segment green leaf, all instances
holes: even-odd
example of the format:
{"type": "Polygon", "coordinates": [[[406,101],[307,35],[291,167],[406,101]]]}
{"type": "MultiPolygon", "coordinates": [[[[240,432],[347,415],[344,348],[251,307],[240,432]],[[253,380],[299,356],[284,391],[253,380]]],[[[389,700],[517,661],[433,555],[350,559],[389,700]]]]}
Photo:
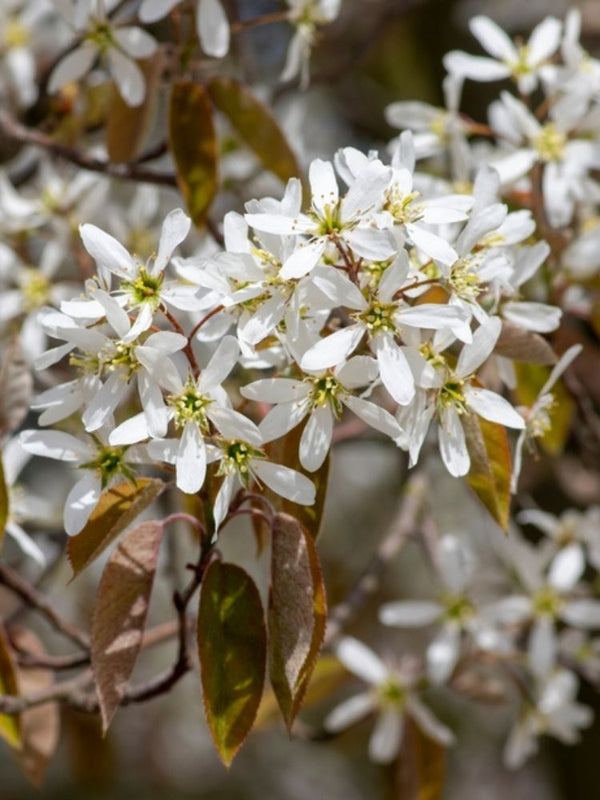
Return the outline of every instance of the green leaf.
{"type": "Polygon", "coordinates": [[[557,359],[552,347],[542,336],[508,321],[503,320],[501,333],[494,349],[497,354],[516,361],[537,364],[554,364],[557,359]]]}
{"type": "Polygon", "coordinates": [[[28,412],[29,408],[33,384],[30,368],[26,360],[21,341],[16,334],[8,342],[1,355],[0,374],[0,440],[17,429],[28,412]]]}
{"type": "MultiPolygon", "coordinates": [[[[39,788],[43,782],[47,767],[55,752],[58,742],[60,726],[60,716],[58,704],[54,702],[32,707],[22,713],[22,744],[18,759],[22,772],[33,785],[39,788]]],[[[54,672],[49,669],[37,667],[18,670],[18,681],[20,692],[26,695],[51,687],[54,682],[54,672]]],[[[19,649],[38,656],[46,655],[45,650],[37,636],[31,631],[20,628],[11,630],[11,637],[19,649]]]]}
{"type": "Polygon", "coordinates": [[[253,725],[262,695],[266,665],[266,632],[260,595],[252,579],[241,567],[214,560],[207,570],[202,583],[198,620],[198,643],[204,704],[208,723],[215,746],[224,764],[228,766],[245,740],[253,725]]]}
{"type": "Polygon", "coordinates": [[[313,472],[306,471],[302,466],[299,459],[299,444],[306,422],[298,425],[284,436],[268,444],[266,450],[271,460],[296,470],[310,479],[315,486],[316,493],[315,503],[311,506],[302,506],[286,499],[268,489],[263,489],[276,510],[287,513],[299,521],[310,533],[316,539],[320,531],[327,492],[330,462],[330,453],[327,457],[320,468],[313,472]]]}
{"type": "Polygon", "coordinates": [[[188,212],[196,226],[201,227],[204,223],[217,189],[217,161],[218,145],[213,120],[213,110],[205,88],[191,81],[183,81],[174,84],[171,91],[169,115],[169,130],[170,148],[175,164],[178,185],[186,202],[188,212]]]}
{"type": "MultiPolygon", "coordinates": [[[[12,654],[3,626],[0,624],[0,695],[15,696],[19,694],[17,673],[12,654]]],[[[0,713],[0,736],[13,748],[17,750],[21,748],[22,714],[8,714],[0,713]]]]}
{"type": "Polygon", "coordinates": [[[471,460],[471,466],[466,480],[493,517],[505,531],[508,527],[510,504],[510,484],[512,468],[508,437],[504,426],[486,420],[474,414],[464,416],[462,420],[465,431],[467,446],[471,460]]]}
{"type": "Polygon", "coordinates": [[[210,96],[217,108],[228,117],[232,125],[242,139],[258,157],[265,168],[271,171],[285,183],[289,178],[300,176],[300,169],[295,155],[291,149],[281,129],[271,114],[254,96],[251,92],[237,81],[228,77],[217,77],[212,79],[208,85],[210,96]]]}
{"type": "Polygon", "coordinates": [[[9,493],[5,478],[2,458],[0,458],[0,545],[2,543],[8,519],[9,511],[9,493]]]}
{"type": "Polygon", "coordinates": [[[164,526],[158,521],[144,521],[125,535],[111,556],[103,572],[97,592],[91,631],[91,661],[97,689],[104,731],[105,733],[126,689],[141,646],[164,526]]]}
{"type": "Polygon", "coordinates": [[[324,586],[318,557],[313,538],[297,520],[286,514],[278,513],[274,521],[272,538],[271,583],[268,618],[269,628],[269,662],[271,683],[287,726],[290,730],[305,693],[322,645],[326,623],[326,606],[324,586]]]}
{"type": "Polygon", "coordinates": [[[157,96],[157,86],[160,75],[162,58],[156,56],[138,63],[146,82],[146,90],[143,102],[137,106],[129,106],[122,98],[115,85],[111,86],[108,100],[105,133],[105,139],[107,151],[110,161],[116,163],[128,162],[139,156],[154,115],[157,96]]]}
{"type": "Polygon", "coordinates": [[[73,570],[73,578],[97,558],[136,517],[156,499],[166,485],[158,479],[140,478],[134,483],[124,482],[110,488],[103,493],[87,524],[79,534],[70,538],[68,542],[68,554],[73,570]]]}

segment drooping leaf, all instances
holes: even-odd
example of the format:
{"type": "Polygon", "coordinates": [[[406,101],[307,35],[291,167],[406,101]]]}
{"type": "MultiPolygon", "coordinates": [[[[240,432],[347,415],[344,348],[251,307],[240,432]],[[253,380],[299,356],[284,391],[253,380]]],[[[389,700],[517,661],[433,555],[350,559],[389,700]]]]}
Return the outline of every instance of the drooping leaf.
{"type": "Polygon", "coordinates": [[[271,114],[263,104],[258,101],[251,91],[232,78],[220,76],[212,79],[208,85],[210,97],[219,110],[227,116],[234,128],[242,139],[258,157],[265,168],[271,171],[285,183],[290,177],[300,176],[300,169],[295,155],[291,149],[283,132],[271,114]]]}
{"type": "Polygon", "coordinates": [[[218,187],[217,182],[217,161],[218,145],[214,126],[212,106],[204,87],[191,81],[183,81],[174,84],[171,91],[169,115],[169,129],[170,149],[175,163],[178,185],[186,202],[187,210],[195,225],[199,227],[203,225],[218,187]]]}
{"type": "Polygon", "coordinates": [[[115,85],[111,86],[108,100],[105,133],[105,139],[108,155],[111,162],[121,163],[133,160],[140,154],[155,111],[157,96],[157,83],[160,75],[161,65],[160,54],[140,62],[139,66],[143,73],[146,83],[146,90],[143,102],[137,106],[129,106],[122,98],[115,85]]]}
{"type": "MultiPolygon", "coordinates": [[[[43,781],[47,766],[54,754],[58,742],[60,726],[60,715],[57,703],[48,703],[27,709],[22,715],[22,745],[18,757],[21,770],[34,786],[39,788],[43,781]]],[[[19,670],[18,681],[20,692],[27,695],[49,687],[54,683],[54,675],[51,669],[38,667],[19,670]]],[[[18,648],[40,656],[45,654],[45,650],[39,639],[33,632],[23,629],[14,629],[10,634],[18,648]]]]}
{"type": "Polygon", "coordinates": [[[271,460],[296,470],[311,480],[315,486],[316,492],[315,503],[311,506],[302,506],[284,498],[267,489],[263,489],[276,510],[288,513],[300,522],[311,534],[316,539],[320,531],[327,492],[330,461],[329,454],[319,469],[313,472],[305,471],[299,461],[299,445],[303,430],[306,423],[301,423],[285,435],[267,445],[266,450],[271,460]]]}
{"type": "MultiPolygon", "coordinates": [[[[10,696],[18,695],[19,691],[16,668],[11,650],[5,632],[4,627],[0,624],[0,694],[10,696]]],[[[0,738],[4,739],[10,746],[17,750],[21,749],[22,737],[22,715],[0,713],[0,738]]]]}
{"type": "Polygon", "coordinates": [[[326,622],[326,606],[324,586],[318,556],[312,536],[297,520],[286,514],[278,513],[274,521],[272,538],[271,583],[268,618],[269,628],[269,663],[271,683],[287,726],[290,730],[305,693],[322,645],[326,622]]]}
{"type": "Polygon", "coordinates": [[[474,414],[466,415],[463,420],[468,450],[471,460],[471,466],[467,478],[468,483],[503,530],[507,531],[510,505],[510,484],[512,468],[510,450],[506,429],[501,425],[486,420],[474,414]]]}
{"type": "Polygon", "coordinates": [[[202,584],[198,620],[198,643],[204,704],[208,723],[215,746],[223,762],[228,766],[252,728],[262,695],[266,665],[266,632],[262,605],[256,584],[244,570],[236,565],[214,561],[207,570],[202,584]]]}
{"type": "Polygon", "coordinates": [[[496,353],[515,361],[536,364],[554,364],[557,359],[552,347],[543,337],[512,322],[503,320],[501,333],[494,349],[496,353]]]}
{"type": "Polygon", "coordinates": [[[164,527],[160,521],[144,521],[125,535],[110,558],[103,572],[97,592],[92,623],[91,640],[91,662],[97,688],[104,732],[105,733],[125,691],[139,652],[145,625],[155,573],[157,560],[164,527]]]}
{"type": "Polygon", "coordinates": [[[441,800],[444,794],[445,784],[445,750],[444,746],[424,734],[418,726],[408,719],[406,725],[402,749],[398,763],[397,778],[397,794],[398,800],[441,800]]]}
{"type": "Polygon", "coordinates": [[[108,489],[103,493],[87,524],[79,534],[70,538],[68,542],[68,554],[73,570],[73,578],[77,575],[103,552],[106,548],[144,509],[148,507],[164,488],[165,484],[158,479],[140,478],[134,483],[124,482],[108,489]]]}
{"type": "MultiPolygon", "coordinates": [[[[537,440],[550,455],[557,455],[562,453],[568,436],[575,408],[574,400],[561,379],[550,389],[554,399],[553,404],[547,410],[551,425],[550,429],[537,440]]],[[[540,365],[523,364],[516,363],[515,367],[517,378],[516,396],[520,404],[532,406],[549,375],[549,369],[540,365]]]]}
{"type": "MultiPolygon", "coordinates": [[[[318,659],[312,674],[301,707],[306,708],[318,703],[327,698],[345,682],[351,677],[349,673],[337,658],[325,654],[318,659]]],[[[258,711],[255,727],[266,725],[278,719],[280,715],[279,704],[272,688],[265,692],[258,711]]]]}
{"type": "Polygon", "coordinates": [[[11,338],[1,354],[0,375],[0,440],[18,428],[28,411],[30,402],[33,383],[31,372],[25,356],[20,338],[16,335],[11,338]]]}
{"type": "Polygon", "coordinates": [[[8,518],[9,510],[9,494],[5,478],[2,458],[0,458],[0,546],[2,544],[8,518]]]}

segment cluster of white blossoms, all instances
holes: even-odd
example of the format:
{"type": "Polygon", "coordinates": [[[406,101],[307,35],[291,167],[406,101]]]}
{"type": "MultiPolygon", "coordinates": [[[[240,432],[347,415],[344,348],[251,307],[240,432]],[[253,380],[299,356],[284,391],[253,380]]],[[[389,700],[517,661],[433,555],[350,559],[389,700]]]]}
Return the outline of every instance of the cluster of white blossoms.
{"type": "MultiPolygon", "coordinates": [[[[307,165],[307,182],[292,178],[277,197],[252,199],[224,216],[222,247],[199,240],[186,213],[155,187],[145,186],[122,198],[104,175],[58,172],[41,159],[33,184],[18,189],[0,172],[0,329],[6,341],[18,330],[28,363],[37,368],[33,408],[39,426],[19,432],[3,444],[4,479],[11,498],[7,531],[27,555],[43,565],[44,553],[27,531],[28,522],[51,518],[50,506],[25,494],[16,478],[31,454],[68,463],[75,469],[61,513],[67,535],[80,534],[107,488],[149,474],[167,476],[182,494],[212,497],[215,537],[235,511],[239,489],[255,496],[266,489],[306,507],[315,503],[317,478],[330,453],[336,424],[369,431],[385,445],[402,450],[411,469],[423,457],[438,458],[452,478],[468,477],[481,444],[476,433],[489,423],[507,429],[513,470],[503,477],[517,495],[522,465],[551,428],[558,383],[581,352],[581,344],[565,346],[527,406],[518,398],[520,350],[552,351],[543,337],[559,329],[563,313],[588,316],[591,302],[583,284],[600,270],[600,65],[579,43],[580,16],[573,10],[564,22],[547,18],[524,43],[515,43],[488,18],[474,17],[470,29],[490,57],[454,52],[446,56],[445,109],[410,100],[389,105],[385,116],[402,132],[385,148],[366,154],[349,146],[307,165]],[[488,124],[476,123],[458,111],[464,80],[513,81],[490,106],[488,124]],[[277,441],[299,448],[287,460],[299,469],[277,462],[277,441]],[[426,158],[435,175],[416,168],[426,158]]],[[[439,535],[434,552],[440,591],[436,595],[386,602],[379,611],[381,625],[431,630],[424,654],[388,661],[349,636],[337,643],[337,657],[369,687],[330,711],[323,724],[333,734],[374,711],[378,715],[368,751],[375,761],[390,762],[400,749],[405,718],[445,746],[455,738],[421,699],[422,690],[459,691],[479,661],[497,667],[517,710],[505,752],[506,763],[517,767],[533,752],[542,733],[571,743],[591,720],[591,710],[576,701],[580,678],[600,683],[600,605],[594,585],[600,565],[600,509],[567,511],[557,518],[520,498],[519,524],[535,526],[542,540],[534,547],[512,523],[508,542],[498,545],[491,582],[465,536],[439,535]]],[[[117,2],[64,0],[56,5],[75,33],[47,77],[50,93],[84,77],[101,61],[127,104],[137,107],[146,95],[142,61],[161,46],[144,27],[176,12],[180,0],[142,0],[123,23],[117,2]]],[[[35,58],[26,43],[57,13],[43,2],[11,2],[0,10],[0,97],[16,95],[18,107],[35,103],[35,58]]],[[[287,0],[285,18],[296,27],[282,78],[306,77],[315,32],[339,14],[340,0],[287,0]]],[[[203,54],[222,59],[229,51],[230,25],[221,0],[197,0],[191,6],[203,54]]]]}

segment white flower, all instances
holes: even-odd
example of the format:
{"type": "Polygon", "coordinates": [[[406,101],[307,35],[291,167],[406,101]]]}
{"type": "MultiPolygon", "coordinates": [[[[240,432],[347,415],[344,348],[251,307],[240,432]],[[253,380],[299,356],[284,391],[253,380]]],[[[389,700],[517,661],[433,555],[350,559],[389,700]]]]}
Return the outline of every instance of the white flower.
{"type": "Polygon", "coordinates": [[[579,729],[588,727],[593,719],[593,713],[590,708],[577,702],[578,682],[574,673],[564,669],[558,669],[539,682],[536,688],[535,705],[526,704],[519,719],[511,731],[504,750],[504,761],[509,768],[518,768],[531,756],[538,751],[537,738],[542,735],[550,735],[567,744],[575,744],[579,739],[579,729]]]}
{"type": "Polygon", "coordinates": [[[107,444],[107,430],[101,431],[91,435],[83,434],[81,439],[65,432],[44,430],[40,431],[30,430],[21,432],[19,439],[21,445],[27,452],[44,457],[64,461],[72,464],[82,476],[77,481],[67,496],[64,512],[64,522],[65,530],[68,535],[75,535],[82,530],[98,502],[103,489],[123,480],[135,480],[134,469],[136,464],[147,462],[146,452],[138,447],[113,447],[107,444]]]}
{"type": "Polygon", "coordinates": [[[501,80],[510,77],[515,80],[521,94],[529,94],[536,88],[541,71],[559,47],[562,27],[560,21],[549,16],[536,26],[527,42],[517,46],[499,26],[486,16],[478,15],[471,19],[469,26],[472,33],[484,48],[493,58],[474,56],[458,51],[452,51],[444,56],[444,64],[447,70],[453,74],[479,81],[501,80]]]}
{"type": "Polygon", "coordinates": [[[565,352],[554,367],[530,409],[522,409],[526,424],[519,436],[515,446],[513,470],[511,478],[511,492],[516,493],[522,465],[524,447],[527,443],[531,443],[537,438],[543,437],[551,428],[551,421],[549,413],[555,401],[551,390],[561,376],[582,350],[582,345],[574,345],[565,352]]]}
{"type": "Polygon", "coordinates": [[[334,370],[307,376],[301,381],[285,378],[274,378],[259,380],[240,389],[242,396],[255,401],[277,403],[260,423],[259,428],[265,442],[281,437],[309,415],[300,440],[299,453],[300,462],[304,469],[312,472],[318,469],[325,459],[331,445],[334,421],[341,416],[343,405],[372,427],[395,439],[400,435],[400,428],[392,415],[374,403],[354,395],[353,390],[371,383],[377,375],[377,366],[370,357],[356,357],[334,370]]]}
{"type": "Polygon", "coordinates": [[[329,713],[324,722],[325,729],[333,733],[344,730],[374,711],[378,714],[369,744],[369,757],[377,763],[389,763],[397,756],[402,742],[405,716],[409,717],[426,735],[447,746],[455,741],[451,731],[438,720],[419,698],[416,686],[417,675],[405,665],[397,669],[388,668],[370,648],[353,638],[345,636],[336,647],[336,655],[346,668],[370,686],[368,691],[354,696],[343,702],[329,713]]]}
{"type": "Polygon", "coordinates": [[[382,207],[383,193],[389,182],[390,170],[377,161],[370,162],[366,168],[359,173],[346,195],[341,199],[332,163],[317,159],[310,164],[309,177],[312,196],[311,207],[307,214],[292,215],[260,213],[246,215],[246,222],[257,230],[280,235],[308,236],[308,241],[303,239],[282,266],[280,276],[285,279],[300,278],[312,270],[321,259],[330,243],[348,247],[356,256],[376,261],[386,260],[395,254],[396,246],[390,231],[376,228],[372,214],[382,207]]]}
{"type": "Polygon", "coordinates": [[[134,26],[118,26],[107,16],[103,0],[86,0],[70,10],[71,20],[83,41],[59,61],[51,73],[48,83],[48,92],[54,93],[69,83],[77,81],[90,71],[98,57],[102,56],[106,61],[112,78],[125,102],[131,106],[139,106],[143,101],[146,89],[144,75],[134,60],[147,58],[155,52],[157,46],[155,40],[141,28],[134,26]]]}
{"type": "Polygon", "coordinates": [[[310,54],[317,35],[317,31],[319,27],[332,22],[339,14],[342,0],[286,0],[289,9],[288,16],[289,21],[295,26],[296,30],[289,44],[285,65],[281,75],[281,81],[290,81],[300,74],[301,88],[307,88],[310,80],[309,70],[310,54]]]}

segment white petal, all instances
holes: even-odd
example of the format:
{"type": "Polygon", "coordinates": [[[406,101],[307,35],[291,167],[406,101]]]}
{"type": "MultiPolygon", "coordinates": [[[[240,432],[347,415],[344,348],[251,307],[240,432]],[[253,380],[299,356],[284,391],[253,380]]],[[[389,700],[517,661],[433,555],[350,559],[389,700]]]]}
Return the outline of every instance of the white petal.
{"type": "Polygon", "coordinates": [[[396,439],[401,434],[401,430],[395,418],[387,411],[376,404],[362,398],[349,396],[343,396],[343,403],[357,416],[370,426],[390,437],[396,439]]]}
{"type": "Polygon", "coordinates": [[[585,557],[582,545],[575,542],[560,550],[553,560],[549,569],[548,578],[550,584],[561,592],[568,592],[574,587],[583,574],[585,567],[585,557]]]}
{"type": "Polygon", "coordinates": [[[478,15],[473,18],[469,23],[469,27],[472,33],[486,51],[496,58],[501,61],[515,61],[518,57],[518,53],[512,41],[504,31],[494,22],[488,16],[478,15]]]}
{"type": "Polygon", "coordinates": [[[450,474],[456,477],[461,477],[469,472],[470,464],[470,459],[466,445],[464,432],[458,415],[455,410],[451,408],[445,413],[442,421],[439,426],[439,433],[438,433],[440,452],[443,461],[450,474]]]}
{"type": "Polygon", "coordinates": [[[376,721],[374,730],[370,738],[368,750],[369,756],[371,760],[377,763],[386,764],[394,760],[399,750],[402,741],[403,729],[403,720],[400,709],[391,708],[382,710],[376,721]]]}
{"type": "Polygon", "coordinates": [[[51,95],[56,92],[67,84],[78,81],[82,77],[90,70],[97,56],[98,52],[97,47],[93,44],[89,42],[83,42],[80,46],[60,60],[52,72],[48,82],[48,91],[51,95]]]}
{"type": "Polygon", "coordinates": [[[452,246],[441,237],[417,225],[408,222],[405,226],[410,238],[416,247],[429,257],[447,266],[451,266],[458,259],[458,255],[452,246]]]}
{"type": "Polygon", "coordinates": [[[116,446],[134,444],[142,441],[150,437],[147,424],[146,415],[142,412],[126,420],[110,432],[109,439],[109,444],[116,446]]]}
{"type": "Polygon", "coordinates": [[[415,697],[410,697],[407,706],[407,711],[426,735],[435,740],[447,746],[452,745],[455,741],[455,737],[451,730],[444,725],[434,716],[432,712],[415,697]]]}
{"type": "Polygon", "coordinates": [[[538,65],[554,54],[560,43],[562,26],[560,21],[552,17],[547,17],[535,27],[531,35],[527,44],[527,61],[530,65],[534,66],[538,65]]]}
{"type": "Polygon", "coordinates": [[[453,625],[446,625],[428,646],[426,654],[428,674],[433,683],[440,684],[444,683],[451,675],[458,660],[460,649],[460,631],[458,627],[453,625]]]}
{"type": "Polygon", "coordinates": [[[509,67],[492,59],[485,57],[471,55],[460,51],[451,51],[444,56],[443,62],[446,69],[454,75],[478,81],[490,81],[499,80],[509,77],[510,73],[509,67]]]}
{"type": "Polygon", "coordinates": [[[413,375],[407,360],[401,347],[397,345],[391,334],[383,334],[376,337],[372,343],[376,353],[382,382],[395,401],[402,405],[407,405],[413,399],[415,392],[415,387],[413,375]]]}
{"type": "Polygon", "coordinates": [[[302,358],[300,365],[303,370],[316,371],[335,366],[345,360],[357,347],[364,333],[365,327],[359,323],[337,331],[319,340],[315,345],[308,349],[302,358]]]}
{"type": "Polygon", "coordinates": [[[66,461],[78,461],[88,450],[87,445],[72,435],[58,431],[36,431],[32,430],[22,432],[19,436],[19,442],[26,451],[35,455],[66,461]]]}
{"type": "Polygon", "coordinates": [[[94,225],[88,223],[80,225],[79,230],[85,248],[98,264],[105,267],[122,278],[131,278],[135,271],[135,261],[122,244],[109,234],[94,225]]]}
{"type": "Polygon", "coordinates": [[[112,36],[129,57],[136,59],[143,59],[152,55],[157,50],[157,42],[153,37],[141,28],[136,26],[122,26],[124,27],[114,28],[112,32],[112,36]]]}
{"type": "Polygon", "coordinates": [[[312,204],[320,216],[326,216],[328,208],[333,209],[337,203],[339,198],[339,193],[334,171],[331,163],[320,159],[316,159],[311,162],[309,169],[309,179],[312,196],[312,204]]]}
{"type": "Polygon", "coordinates": [[[115,48],[111,46],[106,53],[106,57],[109,63],[111,75],[116,85],[121,96],[127,105],[134,107],[139,105],[143,102],[145,94],[146,86],[144,75],[138,65],[132,60],[115,48]]]}
{"type": "Polygon", "coordinates": [[[283,403],[301,399],[307,396],[311,388],[307,383],[289,378],[268,378],[256,381],[241,388],[239,393],[245,398],[261,402],[274,403],[283,403]]]}
{"type": "Polygon", "coordinates": [[[217,494],[213,510],[215,531],[217,531],[228,513],[236,483],[236,477],[233,475],[227,475],[224,480],[217,494]]]}
{"type": "Polygon", "coordinates": [[[16,542],[23,553],[29,556],[37,562],[41,567],[45,567],[47,563],[45,555],[41,549],[25,531],[19,525],[14,522],[9,520],[6,524],[6,533],[10,535],[16,542]]]}
{"type": "Polygon", "coordinates": [[[199,383],[199,389],[203,392],[213,389],[221,384],[227,377],[238,361],[240,350],[237,340],[232,336],[225,336],[221,341],[205,368],[201,372],[199,383]]]}
{"type": "Polygon", "coordinates": [[[168,422],[167,409],[163,400],[162,393],[159,387],[149,376],[145,371],[140,370],[137,375],[137,381],[139,397],[145,414],[150,435],[155,438],[161,438],[166,435],[168,422]]]}
{"type": "Polygon", "coordinates": [[[239,329],[239,336],[251,345],[256,345],[269,335],[284,317],[286,309],[286,303],[283,296],[277,293],[263,303],[253,316],[242,326],[239,329]]]}
{"type": "Polygon", "coordinates": [[[87,472],[75,485],[69,493],[65,503],[64,518],[65,532],[72,537],[81,531],[87,522],[91,513],[97,504],[101,493],[101,479],[92,472],[87,472]]]}
{"type": "Polygon", "coordinates": [[[261,460],[257,460],[252,462],[252,469],[261,480],[276,493],[287,499],[302,505],[312,505],[315,501],[315,486],[308,478],[297,471],[284,466],[261,460]]]}
{"type": "Polygon", "coordinates": [[[127,391],[128,386],[119,372],[114,372],[109,377],[102,387],[88,405],[82,417],[82,420],[87,431],[91,432],[97,430],[108,422],[111,415],[127,391]]]}
{"type": "Polygon", "coordinates": [[[536,676],[545,677],[555,665],[557,649],[556,634],[554,621],[547,617],[543,617],[536,620],[531,631],[528,644],[528,658],[530,667],[536,676]]]}
{"type": "Polygon", "coordinates": [[[218,58],[225,56],[228,52],[230,35],[228,19],[219,0],[199,0],[197,8],[197,32],[202,48],[206,54],[218,58]]]}
{"type": "Polygon", "coordinates": [[[369,691],[349,698],[333,709],[326,717],[323,723],[324,729],[329,732],[334,733],[342,731],[346,729],[363,718],[375,709],[375,701],[373,696],[369,691]]]}
{"type": "Polygon", "coordinates": [[[461,378],[470,376],[479,368],[492,352],[500,334],[502,325],[501,320],[496,317],[491,317],[484,324],[480,325],[473,335],[473,341],[469,344],[463,347],[459,356],[456,369],[456,375],[461,378]]]}
{"type": "Polygon", "coordinates": [[[259,424],[259,429],[264,442],[268,442],[279,438],[297,426],[306,415],[308,411],[308,404],[294,401],[287,403],[282,403],[271,409],[259,424]]]}
{"type": "Polygon", "coordinates": [[[562,309],[542,303],[534,302],[510,302],[503,304],[501,312],[503,317],[527,329],[541,333],[547,333],[555,330],[558,328],[562,314],[562,309]]]}
{"type": "Polygon", "coordinates": [[[176,482],[179,489],[188,494],[195,494],[203,485],[206,473],[206,447],[197,425],[189,421],[184,428],[178,452],[176,464],[176,482]]]}
{"type": "Polygon", "coordinates": [[[326,240],[321,238],[312,242],[298,244],[293,253],[284,263],[280,271],[280,277],[286,280],[301,278],[312,270],[318,263],[326,247],[326,240]]]}
{"type": "Polygon", "coordinates": [[[248,418],[242,414],[232,409],[220,406],[216,403],[212,403],[207,410],[207,415],[221,433],[227,439],[241,439],[257,446],[259,446],[265,442],[257,426],[248,418]]]}
{"type": "Polygon", "coordinates": [[[168,214],[163,223],[159,244],[158,253],[151,271],[154,275],[158,274],[164,270],[174,250],[187,236],[189,232],[191,224],[191,219],[180,209],[175,209],[168,214]]]}
{"type": "Polygon", "coordinates": [[[561,619],[568,624],[577,627],[586,628],[600,628],[600,601],[591,599],[581,599],[569,601],[565,606],[560,613],[561,619]]]}
{"type": "Polygon", "coordinates": [[[469,583],[475,571],[476,563],[473,553],[456,535],[446,534],[440,538],[438,550],[439,568],[446,587],[451,591],[456,593],[463,592],[469,583]]]}
{"type": "Polygon", "coordinates": [[[311,415],[304,429],[300,440],[299,455],[300,462],[303,468],[310,472],[316,471],[324,462],[330,447],[333,429],[333,415],[330,409],[326,407],[317,406],[311,415]]]}
{"type": "Polygon", "coordinates": [[[387,230],[381,230],[371,227],[358,227],[344,235],[344,239],[357,256],[373,261],[385,261],[397,253],[397,244],[391,231],[387,230]]]}
{"type": "Polygon", "coordinates": [[[166,16],[181,0],[143,0],[138,13],[140,21],[147,23],[152,23],[166,16]]]}
{"type": "Polygon", "coordinates": [[[382,624],[387,625],[401,627],[420,627],[431,624],[442,614],[443,610],[439,603],[428,601],[413,601],[408,600],[387,603],[381,606],[379,610],[379,619],[382,624]]]}
{"type": "Polygon", "coordinates": [[[364,644],[352,637],[344,637],[338,644],[335,651],[337,657],[349,671],[369,684],[376,685],[383,683],[388,676],[388,670],[378,656],[364,644]]]}
{"type": "Polygon", "coordinates": [[[525,428],[525,419],[513,408],[509,402],[499,395],[491,391],[470,386],[467,386],[464,393],[467,404],[479,415],[486,419],[512,428],[521,429],[525,428]]]}

